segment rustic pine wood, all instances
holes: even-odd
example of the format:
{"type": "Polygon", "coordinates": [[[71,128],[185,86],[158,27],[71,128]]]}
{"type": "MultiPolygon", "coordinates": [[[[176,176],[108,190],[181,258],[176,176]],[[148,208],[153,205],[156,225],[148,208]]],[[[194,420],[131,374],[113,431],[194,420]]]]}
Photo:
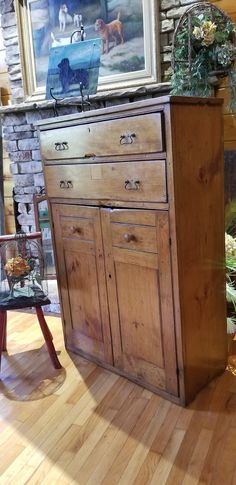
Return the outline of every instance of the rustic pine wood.
{"type": "Polygon", "coordinates": [[[72,198],[90,199],[95,198],[107,200],[114,198],[121,201],[142,202],[152,201],[153,202],[167,202],[166,185],[165,161],[147,161],[143,162],[135,162],[131,163],[123,162],[118,163],[61,165],[59,171],[57,166],[49,166],[45,167],[45,174],[47,182],[47,192],[49,197],[72,198]],[[128,187],[133,181],[133,184],[138,183],[136,190],[128,187]],[[69,188],[66,183],[70,181],[69,188]]]}
{"type": "Polygon", "coordinates": [[[153,153],[163,151],[163,147],[161,117],[160,113],[146,115],[142,121],[139,116],[134,117],[130,120],[125,119],[110,121],[104,121],[100,123],[94,123],[66,128],[59,128],[42,133],[41,140],[41,149],[43,157],[47,160],[53,159],[76,158],[93,158],[120,155],[128,156],[138,154],[153,153]],[[54,143],[67,143],[67,150],[57,150],[54,143]],[[143,122],[145,125],[145,133],[142,127],[143,122]]]}
{"type": "Polygon", "coordinates": [[[183,365],[179,365],[180,377],[185,383],[185,398],[188,402],[202,386],[215,375],[224,369],[226,356],[225,300],[224,302],[225,285],[224,264],[224,193],[223,186],[224,176],[223,153],[223,122],[220,106],[216,107],[199,105],[197,109],[190,105],[175,105],[169,114],[172,130],[172,155],[166,160],[172,164],[172,173],[168,172],[168,184],[174,184],[173,190],[169,189],[170,216],[174,219],[171,223],[171,237],[173,241],[173,256],[176,249],[176,257],[172,261],[174,279],[178,274],[178,287],[174,284],[174,294],[176,298],[176,319],[180,316],[181,324],[176,328],[181,329],[181,336],[177,335],[184,343],[183,365]],[[183,132],[182,143],[177,142],[183,132]]]}
{"type": "Polygon", "coordinates": [[[57,204],[52,207],[53,221],[58,230],[55,242],[59,276],[61,283],[61,293],[65,325],[65,331],[67,344],[70,348],[79,350],[86,354],[94,357],[100,361],[112,364],[112,354],[109,319],[105,284],[104,261],[99,209],[57,204]]]}
{"type": "MultiPolygon", "coordinates": [[[[107,209],[102,209],[103,231],[106,248],[105,252],[108,295],[115,367],[124,371],[129,375],[137,378],[142,381],[178,395],[178,387],[176,371],[176,356],[174,330],[173,325],[171,279],[169,259],[169,244],[168,213],[160,211],[155,213],[154,227],[149,229],[154,229],[156,240],[155,255],[150,253],[152,248],[143,247],[131,248],[127,251],[117,248],[113,249],[113,225],[110,221],[110,215],[114,211],[107,209]]],[[[129,225],[130,234],[136,234],[136,226],[129,225]]],[[[126,220],[128,211],[120,211],[126,220]]],[[[127,224],[123,228],[123,234],[127,235],[127,224]]]]}
{"type": "Polygon", "coordinates": [[[64,329],[67,346],[157,392],[175,402],[186,404],[216,375],[225,369],[227,353],[224,254],[223,136],[222,111],[221,101],[212,98],[164,97],[55,119],[38,122],[45,163],[45,177],[54,220],[54,235],[57,257],[58,274],[64,318],[64,329]],[[55,159],[50,163],[47,148],[51,154],[53,133],[72,133],[75,129],[77,134],[74,150],[63,150],[64,163],[55,159]],[[89,151],[88,158],[78,159],[85,150],[83,134],[86,130],[89,151]],[[125,145],[118,143],[122,150],[117,152],[117,143],[125,126],[125,145]],[[59,188],[61,180],[72,181],[72,188],[59,188]],[[86,298],[85,315],[79,307],[86,298]],[[133,126],[138,136],[131,140],[133,126]],[[94,216],[79,216],[86,211],[94,216]],[[90,220],[79,225],[80,218],[90,220]],[[161,159],[159,149],[165,150],[161,159]],[[137,142],[140,150],[136,152],[137,142]]]}
{"type": "Polygon", "coordinates": [[[64,369],[56,370],[51,366],[40,329],[35,326],[35,315],[9,311],[8,353],[3,355],[2,364],[3,373],[0,385],[0,451],[2,458],[0,465],[0,484],[4,484],[81,485],[95,484],[100,485],[183,485],[211,485],[234,484],[236,477],[236,427],[236,376],[227,371],[208,385],[187,408],[183,409],[125,379],[103,369],[75,354],[69,355],[64,349],[60,318],[46,316],[64,369]]]}

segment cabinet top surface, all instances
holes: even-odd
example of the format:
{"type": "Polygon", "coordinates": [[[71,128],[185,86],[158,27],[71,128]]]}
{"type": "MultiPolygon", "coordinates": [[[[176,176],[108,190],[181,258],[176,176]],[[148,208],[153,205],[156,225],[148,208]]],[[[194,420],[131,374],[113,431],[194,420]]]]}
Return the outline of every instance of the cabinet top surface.
{"type": "Polygon", "coordinates": [[[77,120],[81,122],[86,121],[91,118],[99,120],[100,116],[107,116],[111,118],[117,114],[122,114],[125,116],[127,112],[133,111],[135,115],[135,110],[143,110],[148,109],[152,110],[156,108],[159,109],[165,105],[172,105],[176,104],[189,105],[223,105],[223,99],[194,97],[186,96],[161,96],[163,97],[153,98],[135,102],[112,106],[107,108],[97,109],[70,115],[62,116],[41,120],[34,123],[39,129],[44,130],[51,127],[50,125],[56,126],[58,124],[66,124],[77,120]]]}

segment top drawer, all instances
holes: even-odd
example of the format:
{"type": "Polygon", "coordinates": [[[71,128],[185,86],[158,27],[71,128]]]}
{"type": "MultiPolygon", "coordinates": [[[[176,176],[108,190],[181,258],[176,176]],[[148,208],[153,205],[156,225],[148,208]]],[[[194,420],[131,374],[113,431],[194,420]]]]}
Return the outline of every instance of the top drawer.
{"type": "Polygon", "coordinates": [[[153,114],[141,115],[120,119],[103,121],[99,122],[54,129],[40,132],[41,153],[45,160],[73,159],[74,158],[92,159],[98,157],[124,156],[131,155],[142,155],[146,153],[154,153],[163,151],[162,124],[162,120],[161,113],[151,113],[153,114]]]}

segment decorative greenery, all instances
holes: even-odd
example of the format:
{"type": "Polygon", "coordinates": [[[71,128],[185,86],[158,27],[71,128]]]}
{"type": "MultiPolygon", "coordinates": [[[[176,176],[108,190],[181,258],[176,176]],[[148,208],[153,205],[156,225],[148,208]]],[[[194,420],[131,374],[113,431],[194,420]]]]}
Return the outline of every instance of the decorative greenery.
{"type": "MultiPolygon", "coordinates": [[[[236,313],[236,294],[235,281],[234,279],[236,275],[236,240],[230,235],[226,233],[225,236],[225,241],[226,261],[225,266],[226,264],[226,297],[227,301],[233,306],[234,313],[236,313]]],[[[227,332],[230,334],[234,334],[236,331],[236,319],[235,315],[227,317],[227,332]]]]}
{"type": "Polygon", "coordinates": [[[209,5],[206,3],[200,7],[196,7],[185,13],[180,22],[175,34],[174,42],[173,59],[172,94],[198,96],[208,96],[212,95],[212,87],[220,77],[229,76],[230,108],[236,112],[236,75],[234,63],[236,59],[236,48],[235,44],[236,34],[236,29],[233,23],[221,10],[209,5]]]}

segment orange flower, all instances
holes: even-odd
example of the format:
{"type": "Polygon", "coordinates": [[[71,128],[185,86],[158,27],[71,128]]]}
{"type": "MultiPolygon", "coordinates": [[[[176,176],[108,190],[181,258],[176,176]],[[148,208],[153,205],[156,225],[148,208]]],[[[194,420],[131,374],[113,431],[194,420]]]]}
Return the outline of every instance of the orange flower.
{"type": "Polygon", "coordinates": [[[9,259],[5,265],[4,270],[5,268],[6,274],[10,277],[19,277],[28,274],[31,270],[31,269],[26,260],[20,256],[16,256],[16,257],[9,259]]]}

